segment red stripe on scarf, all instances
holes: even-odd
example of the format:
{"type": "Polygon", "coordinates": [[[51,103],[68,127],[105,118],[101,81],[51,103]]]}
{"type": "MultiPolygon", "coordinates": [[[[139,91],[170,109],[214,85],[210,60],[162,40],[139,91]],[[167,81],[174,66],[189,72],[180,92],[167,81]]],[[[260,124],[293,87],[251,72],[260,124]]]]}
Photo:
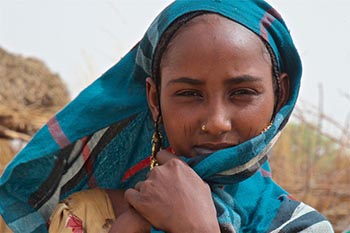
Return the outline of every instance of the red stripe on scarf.
{"type": "Polygon", "coordinates": [[[268,171],[262,168],[260,168],[260,171],[263,177],[266,177],[271,178],[272,176],[271,172],[268,171]]]}
{"type": "Polygon", "coordinates": [[[83,137],[85,138],[81,139],[81,143],[82,142],[84,146],[82,151],[82,155],[85,162],[87,161],[90,155],[90,151],[91,152],[89,147],[88,142],[87,144],[89,138],[87,137],[83,137]]]}
{"type": "MultiPolygon", "coordinates": [[[[124,173],[124,176],[123,176],[121,181],[123,182],[131,177],[140,171],[149,166],[150,166],[151,156],[149,156],[132,167],[124,173]]],[[[175,154],[174,150],[170,147],[167,147],[166,150],[173,154],[175,154]]]]}
{"type": "Polygon", "coordinates": [[[84,162],[84,167],[87,173],[87,174],[91,174],[91,175],[88,181],[88,186],[91,188],[97,187],[97,181],[93,174],[93,169],[94,165],[90,159],[89,159],[91,151],[91,150],[88,144],[89,137],[85,137],[81,139],[81,141],[84,146],[82,152],[82,154],[84,162]]]}
{"type": "Polygon", "coordinates": [[[270,8],[267,12],[273,16],[274,17],[278,19],[279,20],[283,20],[281,14],[280,16],[279,12],[277,12],[274,8],[270,8]]]}
{"type": "Polygon", "coordinates": [[[261,19],[260,24],[260,36],[266,40],[267,42],[269,41],[268,38],[267,28],[269,28],[270,27],[272,23],[275,19],[269,12],[266,12],[263,18],[261,19]]]}
{"type": "Polygon", "coordinates": [[[132,167],[127,171],[125,172],[123,177],[122,178],[122,182],[128,179],[143,169],[149,166],[150,166],[151,157],[148,157],[138,163],[132,167]]]}
{"type": "Polygon", "coordinates": [[[60,147],[61,148],[63,148],[71,143],[63,131],[58,121],[57,120],[56,116],[54,116],[47,122],[48,129],[52,137],[55,141],[60,147]]]}

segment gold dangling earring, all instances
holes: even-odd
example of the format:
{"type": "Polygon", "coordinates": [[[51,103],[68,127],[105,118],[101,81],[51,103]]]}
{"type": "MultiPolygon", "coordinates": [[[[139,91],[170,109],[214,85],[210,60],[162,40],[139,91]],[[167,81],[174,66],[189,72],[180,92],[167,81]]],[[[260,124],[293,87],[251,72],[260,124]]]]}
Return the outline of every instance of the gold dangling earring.
{"type": "Polygon", "coordinates": [[[162,142],[162,136],[159,130],[159,127],[160,115],[158,115],[157,120],[154,124],[154,132],[152,136],[152,148],[150,165],[150,169],[151,171],[154,167],[159,165],[159,164],[156,158],[157,153],[161,150],[162,142]]]}
{"type": "Polygon", "coordinates": [[[274,122],[270,122],[270,124],[263,129],[260,134],[262,134],[266,132],[266,131],[270,129],[273,123],[274,122]]]}

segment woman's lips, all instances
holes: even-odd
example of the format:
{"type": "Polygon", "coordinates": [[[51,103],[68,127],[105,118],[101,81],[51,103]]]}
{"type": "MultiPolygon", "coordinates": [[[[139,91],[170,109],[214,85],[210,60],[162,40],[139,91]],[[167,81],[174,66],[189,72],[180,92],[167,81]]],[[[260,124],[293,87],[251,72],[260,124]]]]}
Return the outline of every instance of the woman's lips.
{"type": "Polygon", "coordinates": [[[195,147],[194,150],[197,156],[198,155],[209,155],[215,152],[216,150],[209,149],[207,148],[199,147],[195,147]]]}
{"type": "Polygon", "coordinates": [[[202,144],[194,147],[194,150],[197,155],[209,155],[219,150],[231,147],[235,146],[234,145],[226,143],[222,143],[220,144],[202,144]]]}

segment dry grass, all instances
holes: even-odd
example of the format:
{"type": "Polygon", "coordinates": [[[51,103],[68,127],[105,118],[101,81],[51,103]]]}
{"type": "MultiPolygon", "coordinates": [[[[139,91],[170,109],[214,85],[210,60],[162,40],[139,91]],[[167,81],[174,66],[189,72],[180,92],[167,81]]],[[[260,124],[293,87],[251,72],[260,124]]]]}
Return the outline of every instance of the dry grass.
{"type": "Polygon", "coordinates": [[[16,152],[12,147],[8,140],[0,138],[0,156],[1,154],[0,161],[0,174],[2,174],[2,172],[8,162],[11,160],[13,156],[16,152]]]}
{"type": "Polygon", "coordinates": [[[321,131],[319,126],[321,121],[322,124],[332,124],[333,121],[323,114],[318,114],[317,120],[305,116],[305,112],[311,111],[302,111],[296,111],[297,123],[288,125],[274,149],[270,158],[274,179],[286,189],[294,197],[312,206],[321,212],[330,220],[334,227],[336,232],[342,232],[350,223],[350,138],[349,128],[344,126],[337,137],[321,131]],[[303,112],[302,117],[299,112],[303,112]]]}
{"type": "Polygon", "coordinates": [[[62,81],[57,74],[53,74],[42,61],[32,58],[26,58],[19,55],[11,54],[0,47],[0,76],[1,80],[0,91],[0,101],[1,105],[5,104],[9,105],[10,103],[18,108],[37,108],[41,109],[44,107],[57,106],[61,106],[69,101],[69,95],[67,89],[62,81]]]}

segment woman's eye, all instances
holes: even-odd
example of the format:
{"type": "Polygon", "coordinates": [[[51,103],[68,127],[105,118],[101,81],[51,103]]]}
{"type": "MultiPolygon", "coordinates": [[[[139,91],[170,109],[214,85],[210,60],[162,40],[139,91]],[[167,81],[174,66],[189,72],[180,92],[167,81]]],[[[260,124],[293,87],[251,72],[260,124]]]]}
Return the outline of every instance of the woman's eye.
{"type": "Polygon", "coordinates": [[[202,95],[199,91],[193,90],[183,90],[185,91],[180,91],[176,93],[177,96],[192,97],[202,97],[202,95]]]}
{"type": "Polygon", "coordinates": [[[257,94],[256,91],[255,91],[251,89],[245,88],[246,89],[241,89],[235,90],[231,92],[231,95],[255,95],[257,94]]]}
{"type": "Polygon", "coordinates": [[[240,89],[232,91],[230,95],[232,97],[247,96],[257,95],[258,94],[255,90],[246,88],[242,89],[240,89]]]}

